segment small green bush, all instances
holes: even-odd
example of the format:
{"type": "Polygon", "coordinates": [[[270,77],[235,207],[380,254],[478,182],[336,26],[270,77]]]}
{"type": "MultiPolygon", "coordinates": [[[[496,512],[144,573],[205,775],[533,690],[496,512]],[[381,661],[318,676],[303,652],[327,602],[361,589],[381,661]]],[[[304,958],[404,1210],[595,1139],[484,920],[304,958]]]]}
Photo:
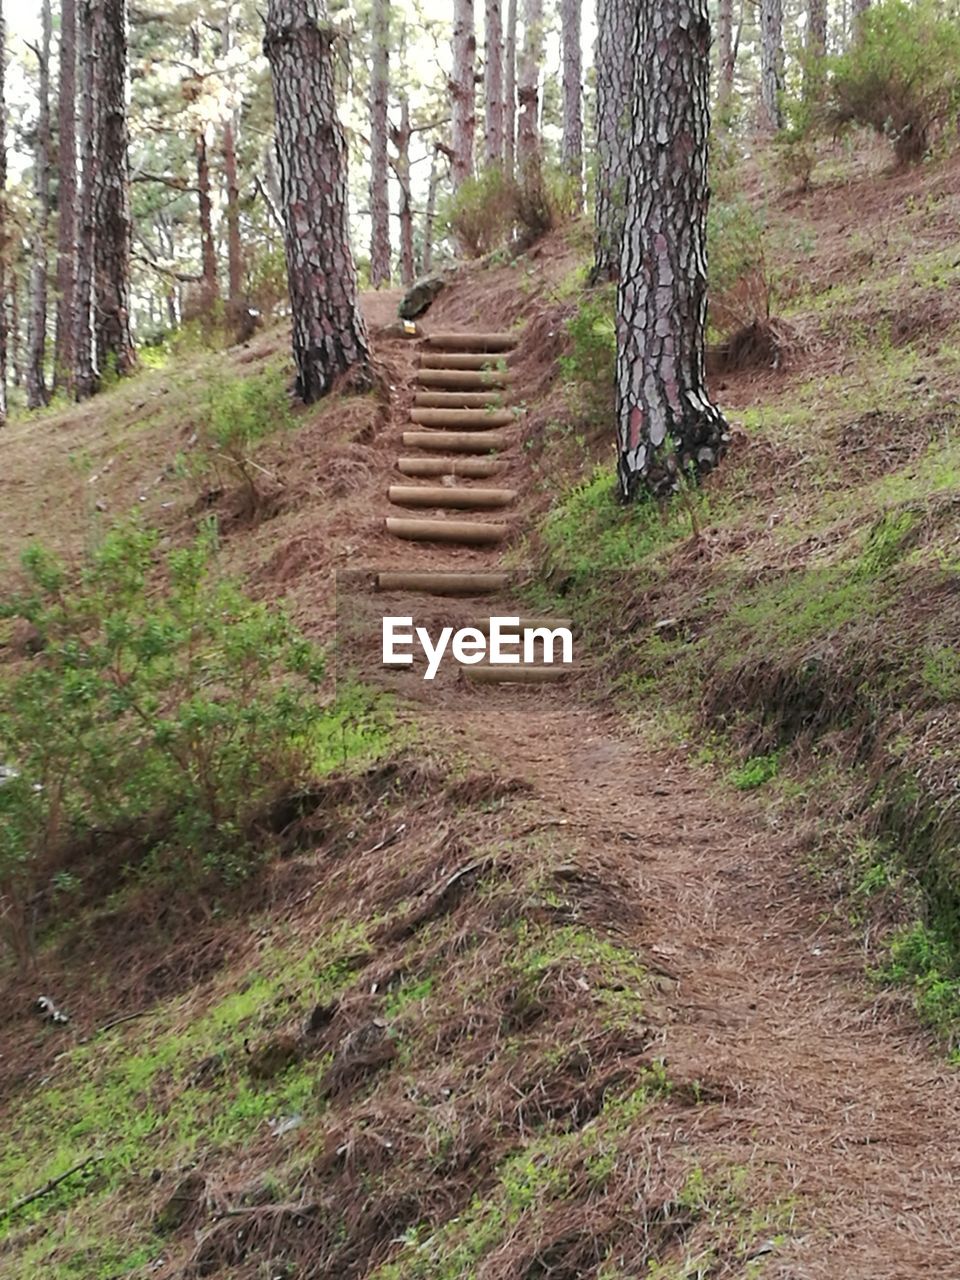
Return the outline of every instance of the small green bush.
{"type": "Polygon", "coordinates": [[[252,377],[221,377],[210,384],[202,410],[198,432],[197,470],[203,475],[213,471],[222,485],[221,467],[226,467],[241,483],[248,515],[255,515],[263,501],[262,478],[270,478],[252,462],[251,453],[259,442],[276,431],[290,426],[293,420],[285,381],[279,370],[268,370],[252,377]]]}
{"type": "Polygon", "coordinates": [[[955,114],[960,106],[960,11],[954,3],[920,0],[912,4],[902,0],[885,0],[863,14],[860,39],[850,51],[830,63],[827,121],[835,130],[853,124],[865,125],[891,140],[899,164],[917,162],[928,150],[932,130],[955,114]]]}
{"type": "Polygon", "coordinates": [[[613,422],[615,374],[617,348],[614,318],[616,285],[607,285],[586,293],[576,311],[565,323],[570,342],[569,350],[559,360],[560,368],[576,410],[581,412],[591,421],[598,424],[613,422]]]}
{"type": "Polygon", "coordinates": [[[773,300],[773,281],[766,262],[764,221],[742,195],[732,194],[728,199],[711,201],[707,223],[707,235],[709,278],[709,325],[711,338],[721,338],[733,329],[769,319],[773,300]]]}
{"type": "Polygon", "coordinates": [[[7,769],[0,785],[0,898],[10,926],[32,886],[71,868],[70,861],[83,840],[110,832],[134,835],[162,861],[165,853],[186,873],[242,874],[249,865],[256,822],[270,800],[296,786],[308,773],[328,716],[316,698],[323,671],[323,658],[279,610],[252,601],[216,570],[216,529],[208,525],[192,546],[160,554],[158,533],[128,523],[112,530],[74,579],[46,549],[33,544],[22,557],[27,583],[22,593],[0,605],[0,617],[25,621],[33,630],[35,654],[0,683],[0,760],[7,769]]]}
{"type": "Polygon", "coordinates": [[[512,238],[518,225],[518,188],[516,183],[496,166],[487,169],[478,176],[465,181],[441,210],[439,220],[446,233],[454,237],[463,253],[476,259],[491,252],[512,238]]]}

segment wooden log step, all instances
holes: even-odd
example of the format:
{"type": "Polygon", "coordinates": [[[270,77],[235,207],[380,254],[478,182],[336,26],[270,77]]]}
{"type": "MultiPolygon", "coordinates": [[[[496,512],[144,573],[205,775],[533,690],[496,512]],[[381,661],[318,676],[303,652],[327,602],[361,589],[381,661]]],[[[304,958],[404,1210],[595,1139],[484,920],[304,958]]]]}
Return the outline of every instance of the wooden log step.
{"type": "Polygon", "coordinates": [[[416,381],[422,387],[463,390],[481,390],[485,388],[504,388],[510,383],[510,375],[500,370],[492,370],[426,369],[422,368],[417,371],[416,381]]]}
{"type": "Polygon", "coordinates": [[[498,409],[504,408],[505,397],[503,392],[493,389],[489,391],[417,391],[413,404],[418,408],[457,409],[483,409],[487,408],[498,409]]]}
{"type": "Polygon", "coordinates": [[[444,408],[414,408],[410,414],[412,422],[419,425],[440,428],[461,429],[465,428],[486,429],[511,425],[516,421],[516,416],[511,410],[466,408],[457,410],[444,408]]]}
{"type": "Polygon", "coordinates": [[[420,368],[438,370],[489,370],[504,369],[504,359],[503,355],[468,353],[423,353],[420,357],[420,368]]]}
{"type": "Polygon", "coordinates": [[[502,541],[510,532],[509,525],[488,523],[477,521],[434,519],[406,519],[387,517],[385,521],[386,532],[405,540],[451,543],[470,545],[490,545],[502,541]]]}
{"type": "Polygon", "coordinates": [[[503,352],[513,349],[517,344],[519,334],[500,332],[438,332],[424,336],[425,345],[435,350],[446,351],[491,352],[503,352]]]}
{"type": "Polygon", "coordinates": [[[508,505],[516,499],[516,493],[513,489],[472,488],[461,486],[411,486],[391,485],[388,491],[389,501],[397,505],[411,507],[446,508],[463,510],[500,508],[508,505]]]}
{"type": "Polygon", "coordinates": [[[491,459],[469,458],[435,458],[399,457],[397,465],[400,472],[410,477],[429,477],[447,475],[473,479],[491,478],[505,469],[506,463],[491,459]]]}
{"type": "Polygon", "coordinates": [[[483,454],[506,448],[512,443],[512,438],[508,433],[501,431],[478,432],[480,431],[452,432],[437,430],[403,432],[402,443],[405,448],[421,448],[432,451],[441,451],[458,453],[483,454]]]}
{"type": "MultiPolygon", "coordinates": [[[[516,630],[520,631],[538,628],[544,628],[552,631],[561,628],[573,630],[574,623],[568,618],[518,615],[511,613],[509,608],[505,607],[502,611],[493,616],[504,617],[519,616],[519,623],[516,630]]],[[[489,634],[490,628],[490,616],[473,621],[469,624],[485,634],[489,634]]]]}
{"type": "Polygon", "coordinates": [[[490,684],[494,683],[539,684],[555,682],[574,673],[574,667],[558,664],[543,665],[535,664],[482,664],[470,665],[462,664],[459,669],[465,678],[473,682],[490,684]]]}
{"type": "Polygon", "coordinates": [[[408,592],[433,595],[465,597],[491,594],[503,590],[508,583],[509,575],[505,573],[459,572],[401,572],[380,572],[377,577],[377,589],[384,592],[408,592]]]}

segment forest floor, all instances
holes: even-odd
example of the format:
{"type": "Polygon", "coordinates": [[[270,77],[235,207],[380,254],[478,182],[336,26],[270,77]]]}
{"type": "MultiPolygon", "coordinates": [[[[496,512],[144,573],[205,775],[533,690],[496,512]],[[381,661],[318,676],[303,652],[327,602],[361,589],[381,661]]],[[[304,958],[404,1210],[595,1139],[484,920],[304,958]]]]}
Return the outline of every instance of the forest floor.
{"type": "MultiPolygon", "coordinates": [[[[560,687],[515,691],[364,672],[397,693],[396,732],[378,759],[322,783],[317,808],[255,882],[214,904],[163,899],[140,881],[53,930],[29,984],[9,973],[1,986],[4,1210],[91,1154],[99,1161],[0,1223],[0,1275],[21,1276],[375,1277],[396,1280],[754,1277],[895,1280],[954,1274],[960,1230],[960,1079],[905,991],[876,983],[878,915],[851,903],[842,821],[860,784],[840,728],[812,761],[779,742],[738,754],[664,682],[652,691],[643,681],[664,591],[623,593],[644,562],[695,576],[700,630],[725,635],[704,608],[706,573],[738,574],[745,590],[785,569],[835,568],[875,545],[876,525],[908,503],[929,546],[956,548],[960,483],[955,384],[960,358],[960,165],[954,159],[905,176],[877,170],[837,161],[807,197],[762,192],[782,274],[779,314],[790,352],[782,368],[730,372],[717,387],[736,429],[731,458],[699,501],[699,535],[685,517],[608,516],[609,481],[590,478],[610,449],[556,374],[580,295],[583,231],[558,233],[515,265],[466,268],[429,313],[426,330],[526,325],[516,368],[525,439],[502,480],[521,493],[508,552],[403,547],[381,531],[415,350],[389,333],[396,295],[366,300],[376,350],[394,390],[389,409],[361,396],[300,414],[293,433],[264,443],[257,458],[282,484],[268,519],[251,525],[232,510],[230,492],[203,499],[173,461],[189,444],[198,394],[220,365],[236,377],[286,361],[284,335],[264,334],[244,349],[147,372],[91,405],[13,424],[5,437],[0,531],[9,550],[37,533],[69,555],[89,544],[91,523],[136,504],[176,542],[211,508],[224,519],[224,559],[259,596],[284,599],[308,633],[332,646],[354,590],[371,569],[514,566],[552,557],[553,577],[583,611],[585,676],[560,687]],[[30,1009],[38,985],[72,1013],[70,1029],[38,1028],[30,1009]],[[751,763],[768,785],[742,785],[751,763]]],[[[893,904],[888,879],[882,924],[900,926],[893,904]]],[[[782,624],[758,615],[776,648],[782,624]]]]}

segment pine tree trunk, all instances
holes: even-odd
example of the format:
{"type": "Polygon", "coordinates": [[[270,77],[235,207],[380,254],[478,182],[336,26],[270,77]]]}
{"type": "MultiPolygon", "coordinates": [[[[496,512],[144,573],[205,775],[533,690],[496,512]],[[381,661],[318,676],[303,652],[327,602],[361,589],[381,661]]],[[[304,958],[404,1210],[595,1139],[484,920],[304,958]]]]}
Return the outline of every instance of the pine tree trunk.
{"type": "Polygon", "coordinates": [[[427,199],[424,218],[423,239],[423,245],[420,268],[422,274],[426,275],[431,271],[432,265],[433,242],[436,212],[437,196],[439,184],[439,149],[434,147],[431,157],[431,165],[428,183],[427,199]]]}
{"type": "Polygon", "coordinates": [[[7,200],[6,196],[7,176],[5,70],[6,66],[6,31],[2,1],[0,0],[0,427],[7,421],[7,309],[6,262],[9,237],[7,222],[7,200]]]}
{"type": "Polygon", "coordinates": [[[517,146],[517,161],[522,183],[528,185],[533,174],[539,177],[540,160],[539,109],[539,73],[543,58],[543,0],[524,0],[524,33],[523,50],[519,65],[517,95],[518,107],[517,146]]]}
{"type": "Polygon", "coordinates": [[[508,0],[506,34],[504,56],[504,171],[508,178],[512,178],[516,170],[516,117],[517,105],[516,96],[517,90],[516,79],[517,57],[517,0],[508,0]]]}
{"type": "Polygon", "coordinates": [[[130,276],[132,232],[129,192],[128,133],[126,111],[127,55],[127,25],[126,0],[96,0],[101,13],[97,58],[97,145],[99,156],[94,193],[95,209],[95,322],[98,365],[101,371],[109,368],[119,376],[128,374],[136,363],[130,328],[130,276]]]}
{"type": "Polygon", "coordinates": [[[73,346],[75,301],[77,195],[78,191],[76,119],[76,83],[77,61],[76,26],[76,0],[61,0],[61,22],[59,52],[58,125],[58,246],[56,279],[57,303],[53,384],[72,386],[74,358],[73,346]]]}
{"type": "Polygon", "coordinates": [[[595,209],[595,260],[591,278],[595,283],[615,279],[619,270],[627,181],[630,166],[634,67],[632,55],[639,0],[598,0],[596,62],[597,162],[595,209]]]}
{"type": "MultiPolygon", "coordinates": [[[[223,140],[224,175],[226,187],[226,209],[228,268],[228,309],[231,326],[238,332],[241,325],[241,317],[245,309],[244,296],[244,268],[240,221],[240,197],[236,145],[237,113],[231,109],[224,124],[223,140]]],[[[222,51],[225,58],[229,55],[233,42],[232,19],[232,8],[228,6],[222,28],[222,51]]]]}
{"type": "Polygon", "coordinates": [[[211,185],[208,155],[205,133],[201,130],[195,137],[195,153],[197,177],[198,210],[201,253],[201,284],[202,310],[205,320],[211,317],[219,295],[216,248],[213,230],[211,185]]]}
{"type": "Polygon", "coordinates": [[[19,281],[17,272],[15,268],[10,272],[9,287],[9,298],[8,357],[13,386],[18,389],[21,385],[20,342],[19,281]]]}
{"type": "Polygon", "coordinates": [[[396,152],[396,157],[393,167],[400,191],[399,212],[400,246],[400,278],[405,289],[413,285],[415,276],[413,225],[413,205],[411,183],[410,143],[412,135],[410,123],[408,98],[404,96],[400,103],[400,125],[391,130],[391,136],[396,152]]]}
{"type": "Polygon", "coordinates": [[[41,0],[41,42],[36,51],[38,56],[38,118],[34,159],[34,231],[31,250],[30,301],[28,316],[27,358],[25,376],[28,409],[42,408],[47,402],[45,371],[47,315],[47,275],[48,269],[47,240],[50,204],[50,150],[51,136],[49,75],[52,31],[50,0],[41,0]]]}
{"type": "Polygon", "coordinates": [[[735,58],[733,34],[733,0],[719,0],[717,21],[718,75],[717,108],[720,113],[729,105],[733,90],[735,66],[735,58]]]}
{"type": "Polygon", "coordinates": [[[635,163],[630,167],[617,304],[617,409],[620,493],[625,500],[644,490],[661,499],[680,487],[682,475],[699,476],[714,467],[725,451],[728,437],[726,422],[707,394],[704,367],[706,308],[706,217],[709,193],[707,172],[710,72],[710,28],[707,0],[644,0],[632,50],[639,71],[633,110],[635,163]]]}
{"type": "Polygon", "coordinates": [[[803,84],[804,98],[808,100],[816,99],[819,95],[823,82],[823,60],[826,54],[828,21],[827,0],[809,0],[807,17],[806,58],[804,67],[803,84]]]}
{"type": "Polygon", "coordinates": [[[761,90],[760,101],[761,127],[765,132],[772,133],[782,127],[782,94],[784,87],[784,60],[782,34],[783,16],[783,0],[761,0],[760,9],[761,35],[761,90]]]}
{"type": "Polygon", "coordinates": [[[486,0],[485,11],[485,53],[484,76],[485,126],[485,162],[488,167],[502,167],[504,160],[504,102],[503,65],[504,61],[503,30],[501,0],[486,0]]]}
{"type": "Polygon", "coordinates": [[[272,71],[289,289],[293,323],[293,352],[298,373],[297,386],[301,398],[309,404],[328,392],[340,374],[351,371],[355,385],[370,385],[371,379],[366,329],[357,305],[356,270],[350,249],[347,198],[347,146],[337,111],[333,45],[337,35],[321,18],[316,0],[269,0],[264,47],[272,71]]]}
{"type": "Polygon", "coordinates": [[[563,115],[562,160],[563,169],[576,183],[576,203],[579,210],[582,206],[583,162],[581,13],[581,0],[561,0],[560,10],[563,59],[563,115]]]}
{"type": "Polygon", "coordinates": [[[78,400],[94,395],[99,385],[99,370],[97,365],[93,315],[94,311],[95,192],[99,164],[96,135],[97,93],[96,70],[98,35],[98,0],[80,0],[78,31],[78,63],[81,98],[79,139],[82,164],[76,227],[76,261],[75,306],[73,321],[74,372],[73,380],[74,392],[78,400]]]}
{"type": "Polygon", "coordinates": [[[372,39],[373,49],[370,110],[370,180],[369,193],[371,220],[370,280],[374,288],[390,284],[391,272],[390,221],[388,176],[388,118],[390,17],[388,0],[374,0],[372,15],[372,39]]]}
{"type": "Polygon", "coordinates": [[[452,101],[452,178],[455,191],[473,175],[474,165],[476,43],[473,0],[454,0],[453,41],[453,68],[449,87],[452,101]]]}

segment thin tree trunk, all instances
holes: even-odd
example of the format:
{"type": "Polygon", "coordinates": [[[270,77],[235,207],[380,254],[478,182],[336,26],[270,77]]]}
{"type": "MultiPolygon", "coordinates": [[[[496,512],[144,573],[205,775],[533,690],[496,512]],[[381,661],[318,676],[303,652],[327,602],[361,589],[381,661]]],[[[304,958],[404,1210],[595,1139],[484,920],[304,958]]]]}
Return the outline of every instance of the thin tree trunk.
{"type": "Polygon", "coordinates": [[[563,116],[562,159],[563,169],[575,181],[577,208],[582,207],[583,159],[582,74],[581,26],[581,0],[561,0],[560,8],[563,61],[563,116]]]}
{"type": "Polygon", "coordinates": [[[75,305],[77,196],[78,192],[76,114],[77,45],[76,40],[76,0],[61,0],[60,17],[58,116],[58,248],[56,281],[57,303],[53,383],[72,387],[74,359],[74,319],[75,305]]]}
{"type": "Polygon", "coordinates": [[[724,111],[729,105],[733,90],[735,66],[733,31],[733,0],[719,0],[717,23],[717,37],[718,57],[717,61],[718,77],[717,104],[718,114],[724,111]]]}
{"type": "Polygon", "coordinates": [[[474,174],[476,43],[473,0],[454,0],[453,41],[453,68],[449,87],[452,101],[452,177],[455,191],[474,174]]]}
{"type": "Polygon", "coordinates": [[[724,454],[729,434],[723,416],[709,399],[704,374],[704,340],[706,317],[706,218],[709,193],[707,171],[710,71],[710,27],[707,0],[659,0],[642,4],[632,51],[639,74],[633,110],[635,163],[630,167],[617,306],[617,409],[620,493],[627,500],[643,489],[662,499],[681,486],[683,475],[698,476],[710,470],[724,454]]]}
{"type": "Polygon", "coordinates": [[[761,128],[768,133],[776,132],[782,125],[782,95],[784,87],[784,59],[782,33],[783,19],[783,0],[761,0],[760,11],[761,33],[761,92],[760,96],[761,118],[761,128]]]}
{"type": "Polygon", "coordinates": [[[410,142],[412,135],[409,113],[409,102],[405,94],[400,103],[400,123],[398,127],[391,129],[391,136],[396,152],[396,157],[393,166],[400,190],[399,215],[400,241],[400,274],[403,287],[408,288],[414,283],[415,275],[413,232],[413,209],[411,183],[410,142]]]}
{"type": "MultiPolygon", "coordinates": [[[[240,222],[240,203],[236,143],[237,113],[231,109],[224,124],[223,139],[224,174],[226,186],[226,209],[228,268],[228,310],[231,324],[235,331],[239,328],[241,313],[244,309],[243,287],[244,283],[244,268],[240,222]]],[[[233,40],[232,18],[234,9],[230,5],[225,14],[222,30],[222,52],[226,58],[231,51],[233,40]]]]}
{"type": "Polygon", "coordinates": [[[6,116],[5,82],[6,58],[6,31],[2,1],[0,0],[0,427],[7,421],[7,316],[6,261],[8,242],[6,187],[7,183],[6,116]]]}
{"type": "Polygon", "coordinates": [[[76,258],[75,305],[73,320],[74,373],[73,388],[78,400],[92,396],[99,387],[99,378],[94,331],[94,285],[95,195],[99,163],[96,134],[97,96],[96,66],[99,37],[98,0],[80,0],[78,31],[78,63],[81,91],[80,131],[79,136],[82,161],[76,230],[76,258]]]}
{"type": "Polygon", "coordinates": [[[26,377],[27,406],[31,409],[43,407],[47,402],[45,370],[48,287],[48,260],[47,243],[50,203],[50,151],[51,135],[49,74],[52,32],[51,0],[41,0],[41,43],[35,50],[38,58],[38,118],[34,159],[34,232],[31,252],[26,377]]]}
{"type": "Polygon", "coordinates": [[[433,242],[436,212],[437,195],[439,184],[439,149],[435,146],[432,153],[426,205],[424,219],[423,244],[421,263],[421,272],[425,275],[429,273],[432,267],[433,242]]]}
{"type": "Polygon", "coordinates": [[[202,128],[196,135],[195,140],[199,225],[201,252],[201,290],[203,315],[207,318],[211,316],[218,297],[217,254],[213,231],[211,186],[206,137],[202,128]]]}
{"type": "Polygon", "coordinates": [[[109,368],[120,377],[130,373],[136,363],[130,328],[132,223],[129,194],[128,133],[126,111],[127,62],[127,23],[126,0],[97,0],[103,16],[96,63],[98,91],[97,138],[99,161],[95,191],[96,230],[95,237],[95,281],[97,362],[101,371],[109,368]]]}
{"type": "Polygon", "coordinates": [[[498,167],[504,164],[504,50],[501,0],[485,0],[485,53],[484,76],[485,128],[485,162],[488,167],[498,167]]]}
{"type": "Polygon", "coordinates": [[[864,16],[871,6],[871,0],[851,0],[851,24],[850,37],[852,45],[857,43],[861,40],[864,16]]]}
{"type": "Polygon", "coordinates": [[[614,279],[619,271],[620,249],[624,219],[627,178],[630,166],[634,67],[631,54],[639,0],[598,0],[596,62],[597,163],[595,209],[595,260],[591,278],[595,283],[614,279]]]}
{"type": "Polygon", "coordinates": [[[8,336],[9,360],[13,386],[18,389],[21,385],[20,344],[19,283],[17,271],[14,267],[10,274],[9,289],[10,307],[8,336]]]}
{"type": "Polygon", "coordinates": [[[808,100],[816,99],[819,95],[823,82],[823,62],[827,48],[827,29],[828,23],[827,0],[809,0],[807,17],[806,60],[804,65],[803,86],[804,98],[808,100]]]}
{"type": "Polygon", "coordinates": [[[516,125],[517,103],[516,99],[517,39],[517,0],[508,0],[507,11],[507,21],[504,56],[504,172],[510,179],[514,176],[516,168],[516,125]]]}
{"type": "Polygon", "coordinates": [[[372,16],[372,33],[373,51],[370,110],[370,180],[369,193],[371,220],[370,280],[374,289],[391,283],[390,218],[388,176],[388,111],[390,19],[389,0],[374,0],[372,16]]]}
{"type": "Polygon", "coordinates": [[[304,402],[312,402],[329,391],[340,374],[351,371],[355,385],[370,385],[371,377],[366,328],[357,304],[356,270],[349,245],[346,140],[337,112],[333,45],[338,36],[328,22],[323,20],[316,0],[269,0],[264,47],[272,72],[289,288],[293,325],[293,352],[298,373],[297,389],[304,402]]]}
{"type": "Polygon", "coordinates": [[[543,0],[524,0],[524,35],[523,50],[519,66],[517,96],[519,109],[517,135],[517,158],[521,175],[525,176],[528,169],[533,166],[539,169],[540,153],[539,118],[539,73],[543,58],[543,0]]]}

